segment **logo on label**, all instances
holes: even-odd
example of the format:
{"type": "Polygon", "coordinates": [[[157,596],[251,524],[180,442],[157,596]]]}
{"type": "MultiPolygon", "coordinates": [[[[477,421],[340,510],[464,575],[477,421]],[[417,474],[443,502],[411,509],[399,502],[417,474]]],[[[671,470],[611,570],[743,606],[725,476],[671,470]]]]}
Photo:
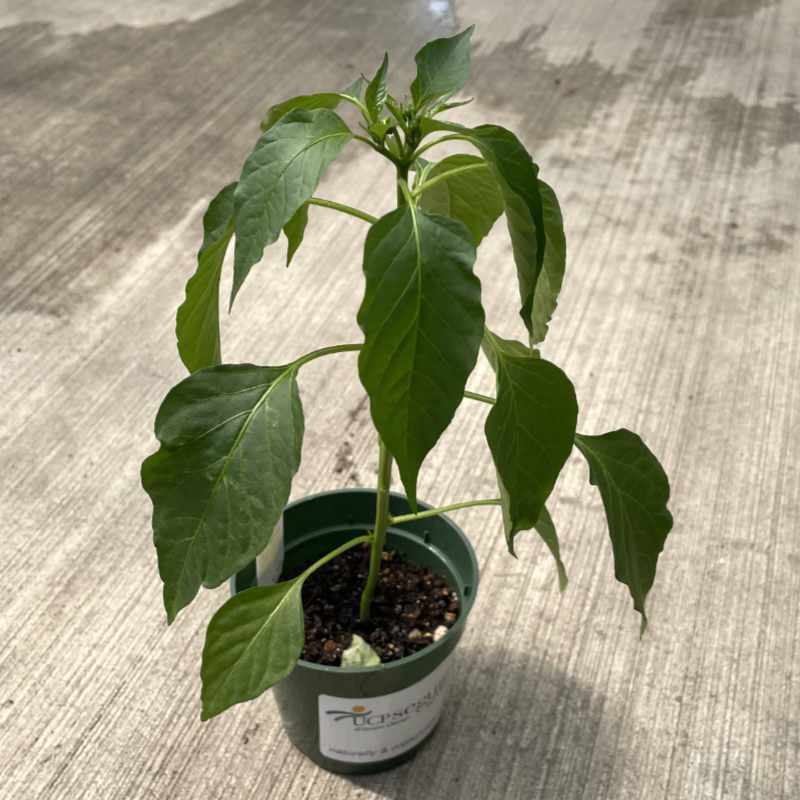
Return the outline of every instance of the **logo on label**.
{"type": "Polygon", "coordinates": [[[418,744],[432,730],[439,718],[445,693],[448,659],[421,681],[405,689],[386,695],[360,699],[354,699],[323,695],[319,696],[320,749],[323,754],[339,760],[361,763],[385,759],[402,753],[418,744]]]}
{"type": "Polygon", "coordinates": [[[333,717],[333,721],[337,722],[348,718],[353,720],[354,724],[358,724],[357,720],[362,717],[369,716],[372,712],[362,705],[354,705],[350,711],[336,710],[328,710],[324,713],[333,717]]]}

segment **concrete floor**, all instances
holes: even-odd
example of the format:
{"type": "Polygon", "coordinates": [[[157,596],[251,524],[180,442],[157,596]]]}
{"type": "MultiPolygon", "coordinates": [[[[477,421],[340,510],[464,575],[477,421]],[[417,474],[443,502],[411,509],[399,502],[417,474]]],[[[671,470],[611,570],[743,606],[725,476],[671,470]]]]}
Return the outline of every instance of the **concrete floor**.
{"type": "MultiPolygon", "coordinates": [[[[547,0],[494,4],[476,1],[175,2],[0,2],[0,366],[4,406],[0,420],[0,577],[6,590],[0,617],[0,798],[18,799],[474,798],[791,800],[800,796],[800,683],[795,674],[800,644],[800,296],[798,191],[800,187],[800,4],[793,0],[547,0]],[[535,536],[520,537],[518,561],[508,557],[495,510],[472,510],[457,518],[474,539],[483,572],[481,595],[462,646],[447,714],[431,744],[411,763],[383,776],[351,779],[323,773],[287,744],[270,695],[203,725],[199,720],[199,661],[205,626],[225,591],[207,592],[167,629],[150,538],[148,501],[138,484],[138,464],[154,445],[150,427],[161,396],[182,374],[173,343],[173,315],[199,244],[200,217],[209,196],[238,173],[265,104],[303,90],[341,86],[391,51],[397,87],[410,78],[413,52],[426,38],[477,23],[472,104],[455,116],[465,122],[494,121],[517,130],[563,199],[571,270],[545,352],[573,377],[581,406],[581,430],[595,433],[625,424],[641,432],[672,475],[675,525],[649,605],[651,630],[643,641],[625,589],[614,581],[601,507],[578,457],[571,458],[552,505],[571,582],[560,597],[550,557],[535,536]]],[[[363,225],[318,208],[291,270],[282,269],[283,243],[253,272],[223,330],[227,359],[274,364],[312,348],[355,338],[363,225]]],[[[375,444],[351,360],[316,361],[302,376],[308,436],[293,495],[374,481],[375,444]]],[[[435,503],[495,493],[479,408],[464,407],[424,470],[420,496],[435,503]]],[[[380,213],[391,204],[391,184],[369,152],[351,145],[318,192],[380,213]]],[[[480,263],[489,320],[504,334],[515,330],[516,289],[505,232],[498,228],[484,244],[480,263]]],[[[491,392],[490,371],[482,363],[470,388],[491,392]]]]}

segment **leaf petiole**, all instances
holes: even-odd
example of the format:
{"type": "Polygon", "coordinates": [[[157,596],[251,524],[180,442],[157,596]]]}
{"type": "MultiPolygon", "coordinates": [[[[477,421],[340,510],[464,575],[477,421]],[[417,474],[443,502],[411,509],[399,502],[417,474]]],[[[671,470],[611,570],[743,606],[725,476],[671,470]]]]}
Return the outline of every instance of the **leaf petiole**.
{"type": "Polygon", "coordinates": [[[334,345],[318,349],[310,352],[299,357],[288,366],[296,370],[301,366],[323,356],[344,352],[359,351],[363,345],[356,343],[352,344],[346,344],[334,345]]]}
{"type": "Polygon", "coordinates": [[[488,169],[488,165],[484,162],[476,164],[471,164],[459,167],[453,169],[439,174],[429,180],[423,182],[415,188],[413,195],[418,196],[438,183],[446,180],[457,174],[465,172],[473,171],[477,169],[488,169]]]}
{"type": "Polygon", "coordinates": [[[469,142],[469,139],[465,136],[461,134],[448,134],[424,145],[418,148],[414,153],[412,158],[415,159],[421,155],[422,153],[435,146],[442,143],[453,140],[460,140],[469,142]]]}
{"type": "Polygon", "coordinates": [[[464,390],[464,398],[470,399],[493,405],[497,402],[495,399],[491,397],[477,393],[464,390]]]}
{"type": "Polygon", "coordinates": [[[344,552],[360,544],[372,541],[372,534],[364,534],[350,540],[331,551],[319,559],[303,571],[295,580],[303,580],[308,577],[311,573],[318,569],[344,552]]]}
{"type": "Polygon", "coordinates": [[[389,519],[390,524],[396,524],[410,522],[435,516],[448,512],[476,506],[501,505],[501,498],[492,498],[490,499],[485,499],[466,501],[427,510],[414,514],[410,514],[391,517],[389,519]]]}
{"type": "Polygon", "coordinates": [[[336,210],[362,220],[371,224],[377,223],[377,218],[359,209],[333,201],[315,197],[312,197],[308,202],[309,204],[336,210]]]}

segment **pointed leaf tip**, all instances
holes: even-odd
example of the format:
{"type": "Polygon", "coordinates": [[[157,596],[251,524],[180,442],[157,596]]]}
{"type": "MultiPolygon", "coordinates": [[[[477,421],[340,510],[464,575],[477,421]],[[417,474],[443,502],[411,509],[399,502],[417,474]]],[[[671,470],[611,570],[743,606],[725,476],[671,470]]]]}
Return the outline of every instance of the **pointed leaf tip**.
{"type": "Polygon", "coordinates": [[[417,75],[411,85],[412,98],[418,107],[438,98],[451,95],[463,88],[469,78],[470,66],[471,37],[475,26],[471,26],[455,36],[438,38],[427,43],[416,54],[417,75]]]}
{"type": "Polygon", "coordinates": [[[372,122],[376,123],[387,99],[387,91],[386,80],[388,68],[388,53],[385,53],[382,63],[375,75],[369,83],[365,91],[364,101],[369,113],[372,122]]]}
{"type": "Polygon", "coordinates": [[[217,586],[265,549],[290,493],[292,479],[299,466],[304,425],[295,371],[288,367],[259,367],[251,365],[224,365],[196,372],[173,388],[166,396],[156,417],[156,433],[162,447],[142,464],[142,483],[153,504],[153,530],[160,574],[164,585],[164,604],[169,623],[194,598],[202,585],[217,586]]]}
{"type": "Polygon", "coordinates": [[[206,720],[237,704],[257,697],[292,671],[301,654],[304,638],[304,622],[301,598],[302,577],[290,581],[248,589],[229,599],[216,613],[209,624],[202,656],[202,719],[206,720]]]}
{"type": "Polygon", "coordinates": [[[185,286],[185,299],[177,311],[175,329],[179,355],[189,372],[219,364],[221,360],[219,313],[219,286],[224,259],[234,231],[234,210],[233,197],[237,183],[233,182],[224,187],[211,201],[203,218],[203,241],[197,256],[197,269],[185,286]]]}
{"type": "Polygon", "coordinates": [[[477,359],[485,318],[480,299],[480,282],[473,272],[475,248],[468,230],[459,222],[405,206],[384,216],[368,230],[364,252],[365,293],[357,318],[365,338],[359,357],[359,376],[370,399],[370,411],[379,436],[397,462],[410,505],[416,511],[416,481],[421,464],[452,419],[463,397],[466,381],[477,359]]]}
{"type": "Polygon", "coordinates": [[[600,435],[575,434],[575,444],[588,463],[590,483],[598,487],[605,510],[613,552],[616,579],[628,587],[635,608],[642,616],[641,634],[646,630],[645,600],[654,582],[658,559],[673,524],[673,519],[667,507],[670,491],[668,479],[660,463],[638,435],[626,429],[619,429],[600,435]]]}
{"type": "Polygon", "coordinates": [[[324,172],[352,137],[352,133],[335,111],[324,108],[309,110],[295,107],[260,137],[253,151],[245,162],[234,196],[235,227],[234,276],[230,303],[231,307],[251,269],[262,257],[265,247],[273,243],[301,206],[311,198],[324,172]]]}
{"type": "Polygon", "coordinates": [[[571,450],[577,417],[577,403],[573,384],[556,365],[541,358],[520,342],[502,339],[486,329],[482,346],[497,376],[497,397],[485,421],[485,434],[496,467],[503,509],[507,541],[511,541],[517,532],[535,527],[543,512],[544,505],[571,450]]]}

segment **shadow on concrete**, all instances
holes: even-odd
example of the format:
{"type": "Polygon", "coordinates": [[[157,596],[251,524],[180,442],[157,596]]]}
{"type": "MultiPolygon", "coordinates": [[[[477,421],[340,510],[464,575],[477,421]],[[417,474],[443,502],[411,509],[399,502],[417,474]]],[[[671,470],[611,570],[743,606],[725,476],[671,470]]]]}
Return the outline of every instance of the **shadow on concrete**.
{"type": "Polygon", "coordinates": [[[569,675],[554,669],[530,653],[502,654],[502,660],[469,665],[469,653],[460,653],[451,673],[453,682],[443,717],[433,737],[411,761],[383,774],[347,777],[357,788],[394,800],[443,800],[503,798],[576,800],[583,798],[591,767],[609,749],[602,746],[601,721],[606,703],[605,695],[578,683],[569,675]]]}

